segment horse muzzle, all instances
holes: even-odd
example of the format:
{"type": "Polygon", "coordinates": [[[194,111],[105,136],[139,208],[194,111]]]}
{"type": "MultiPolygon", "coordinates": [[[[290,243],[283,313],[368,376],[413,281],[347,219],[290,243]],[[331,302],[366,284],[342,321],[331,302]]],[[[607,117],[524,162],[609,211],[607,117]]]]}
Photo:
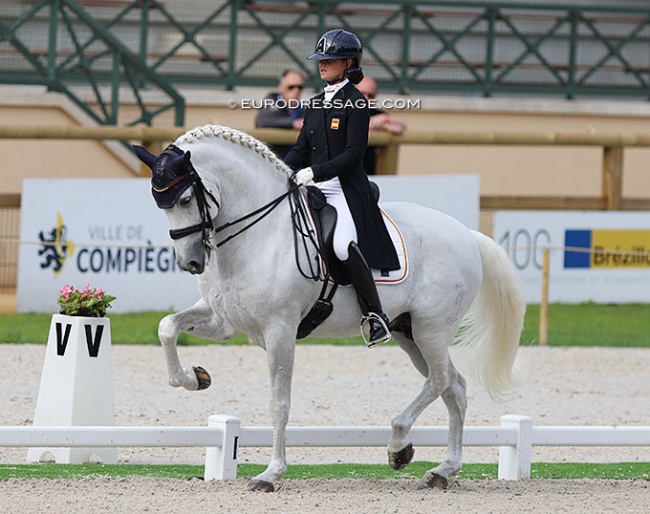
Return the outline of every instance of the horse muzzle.
{"type": "Polygon", "coordinates": [[[205,263],[194,260],[192,260],[187,263],[178,263],[179,267],[185,271],[187,271],[195,275],[199,275],[203,273],[205,269],[205,263]]]}

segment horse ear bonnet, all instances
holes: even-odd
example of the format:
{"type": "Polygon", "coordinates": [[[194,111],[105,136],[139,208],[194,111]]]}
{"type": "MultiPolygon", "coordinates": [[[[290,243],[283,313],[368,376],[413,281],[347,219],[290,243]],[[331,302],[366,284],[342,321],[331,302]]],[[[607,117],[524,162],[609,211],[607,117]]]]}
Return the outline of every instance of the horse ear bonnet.
{"type": "Polygon", "coordinates": [[[190,162],[190,151],[185,153],[174,145],[169,145],[157,158],[141,147],[134,147],[139,158],[152,169],[152,194],[159,208],[166,209],[173,207],[182,193],[192,184],[191,172],[193,169],[190,162]]]}

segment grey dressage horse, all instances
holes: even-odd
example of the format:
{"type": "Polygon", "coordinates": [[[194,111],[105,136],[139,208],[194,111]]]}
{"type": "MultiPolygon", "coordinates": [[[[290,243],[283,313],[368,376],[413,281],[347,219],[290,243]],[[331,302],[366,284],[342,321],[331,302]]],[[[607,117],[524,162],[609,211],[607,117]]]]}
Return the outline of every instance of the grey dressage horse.
{"type": "MultiPolygon", "coordinates": [[[[249,481],[248,489],[269,492],[287,470],[285,438],[291,403],[291,389],[297,328],[320,295],[322,284],[301,274],[295,253],[292,214],[287,197],[291,172],[264,144],[243,132],[215,124],[192,129],[176,140],[172,150],[156,156],[137,146],[138,157],[153,169],[154,195],[168,217],[179,267],[197,275],[201,297],[192,307],[162,319],[158,332],[165,354],[171,385],[195,391],[210,385],[210,375],[201,367],[182,367],[175,346],[181,332],[221,341],[243,332],[267,353],[270,378],[270,408],[274,432],[272,456],[267,468],[249,481]],[[160,184],[164,177],[172,177],[174,183],[160,184]],[[171,201],[161,199],[171,191],[171,201]],[[271,205],[263,214],[258,208],[271,205]]],[[[461,469],[462,439],[466,405],[466,381],[449,357],[450,344],[461,346],[464,365],[495,399],[514,387],[512,370],[522,329],[525,304],[514,270],[504,251],[492,239],[435,210],[396,201],[381,206],[401,230],[408,256],[409,274],[401,283],[378,286],[383,308],[392,321],[394,342],[405,352],[425,381],[420,392],[391,422],[392,432],[388,445],[388,463],[395,469],[405,468],[415,454],[408,435],[416,419],[437,397],[442,397],[449,413],[449,432],[446,458],[421,478],[424,486],[446,488],[449,478],[461,469]]],[[[341,288],[335,293],[333,313],[311,334],[317,337],[349,337],[359,334],[360,312],[353,288],[341,288]]]]}

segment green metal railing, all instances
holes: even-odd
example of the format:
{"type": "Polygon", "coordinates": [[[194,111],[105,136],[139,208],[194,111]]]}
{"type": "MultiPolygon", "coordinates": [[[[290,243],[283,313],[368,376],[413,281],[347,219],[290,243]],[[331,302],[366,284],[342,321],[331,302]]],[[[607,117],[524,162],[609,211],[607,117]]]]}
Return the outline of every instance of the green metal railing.
{"type": "Polygon", "coordinates": [[[151,124],[154,117],[165,111],[174,110],[173,121],[175,125],[183,125],[185,104],[183,98],[166,78],[157,74],[138,57],[76,0],[41,0],[29,4],[12,19],[5,16],[0,17],[0,52],[4,60],[0,69],[0,83],[15,84],[44,85],[50,90],[63,93],[98,123],[114,125],[120,123],[131,125],[140,123],[151,124]],[[121,96],[125,94],[125,88],[129,90],[138,107],[138,113],[135,118],[128,120],[119,120],[121,96]],[[142,94],[144,90],[158,94],[155,102],[146,102],[142,94]],[[46,48],[36,46],[44,41],[42,33],[46,34],[46,48]],[[88,90],[84,95],[79,89],[88,90]]]}
{"type": "Polygon", "coordinates": [[[275,86],[280,71],[291,66],[302,70],[313,88],[320,85],[314,64],[304,59],[322,32],[337,26],[356,32],[364,44],[364,70],[377,79],[383,91],[498,96],[522,94],[562,97],[608,97],[650,99],[650,6],[643,8],[501,2],[416,0],[396,2],[359,0],[352,2],[264,0],[245,1],[93,0],[4,0],[0,18],[0,83],[43,83],[52,89],[66,89],[61,84],[85,83],[98,92],[104,84],[111,84],[111,102],[98,101],[104,123],[115,123],[116,109],[112,102],[120,86],[129,87],[140,104],[141,114],[134,122],[148,122],[160,112],[148,110],[140,92],[150,90],[162,91],[171,101],[159,109],[176,109],[175,122],[182,118],[182,100],[173,87],[198,85],[231,89],[242,86],[275,86]],[[39,27],[48,26],[48,41],[38,36],[39,27]],[[23,61],[10,58],[11,50],[23,61]]]}

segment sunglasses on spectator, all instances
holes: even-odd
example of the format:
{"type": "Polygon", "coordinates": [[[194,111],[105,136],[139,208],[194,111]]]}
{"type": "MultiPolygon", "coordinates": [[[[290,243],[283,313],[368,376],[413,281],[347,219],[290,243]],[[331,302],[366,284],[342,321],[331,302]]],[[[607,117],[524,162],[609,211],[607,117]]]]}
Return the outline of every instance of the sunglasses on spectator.
{"type": "Polygon", "coordinates": [[[304,85],[300,84],[296,84],[292,85],[288,85],[287,87],[290,91],[291,90],[295,89],[302,90],[304,89],[304,85]]]}

